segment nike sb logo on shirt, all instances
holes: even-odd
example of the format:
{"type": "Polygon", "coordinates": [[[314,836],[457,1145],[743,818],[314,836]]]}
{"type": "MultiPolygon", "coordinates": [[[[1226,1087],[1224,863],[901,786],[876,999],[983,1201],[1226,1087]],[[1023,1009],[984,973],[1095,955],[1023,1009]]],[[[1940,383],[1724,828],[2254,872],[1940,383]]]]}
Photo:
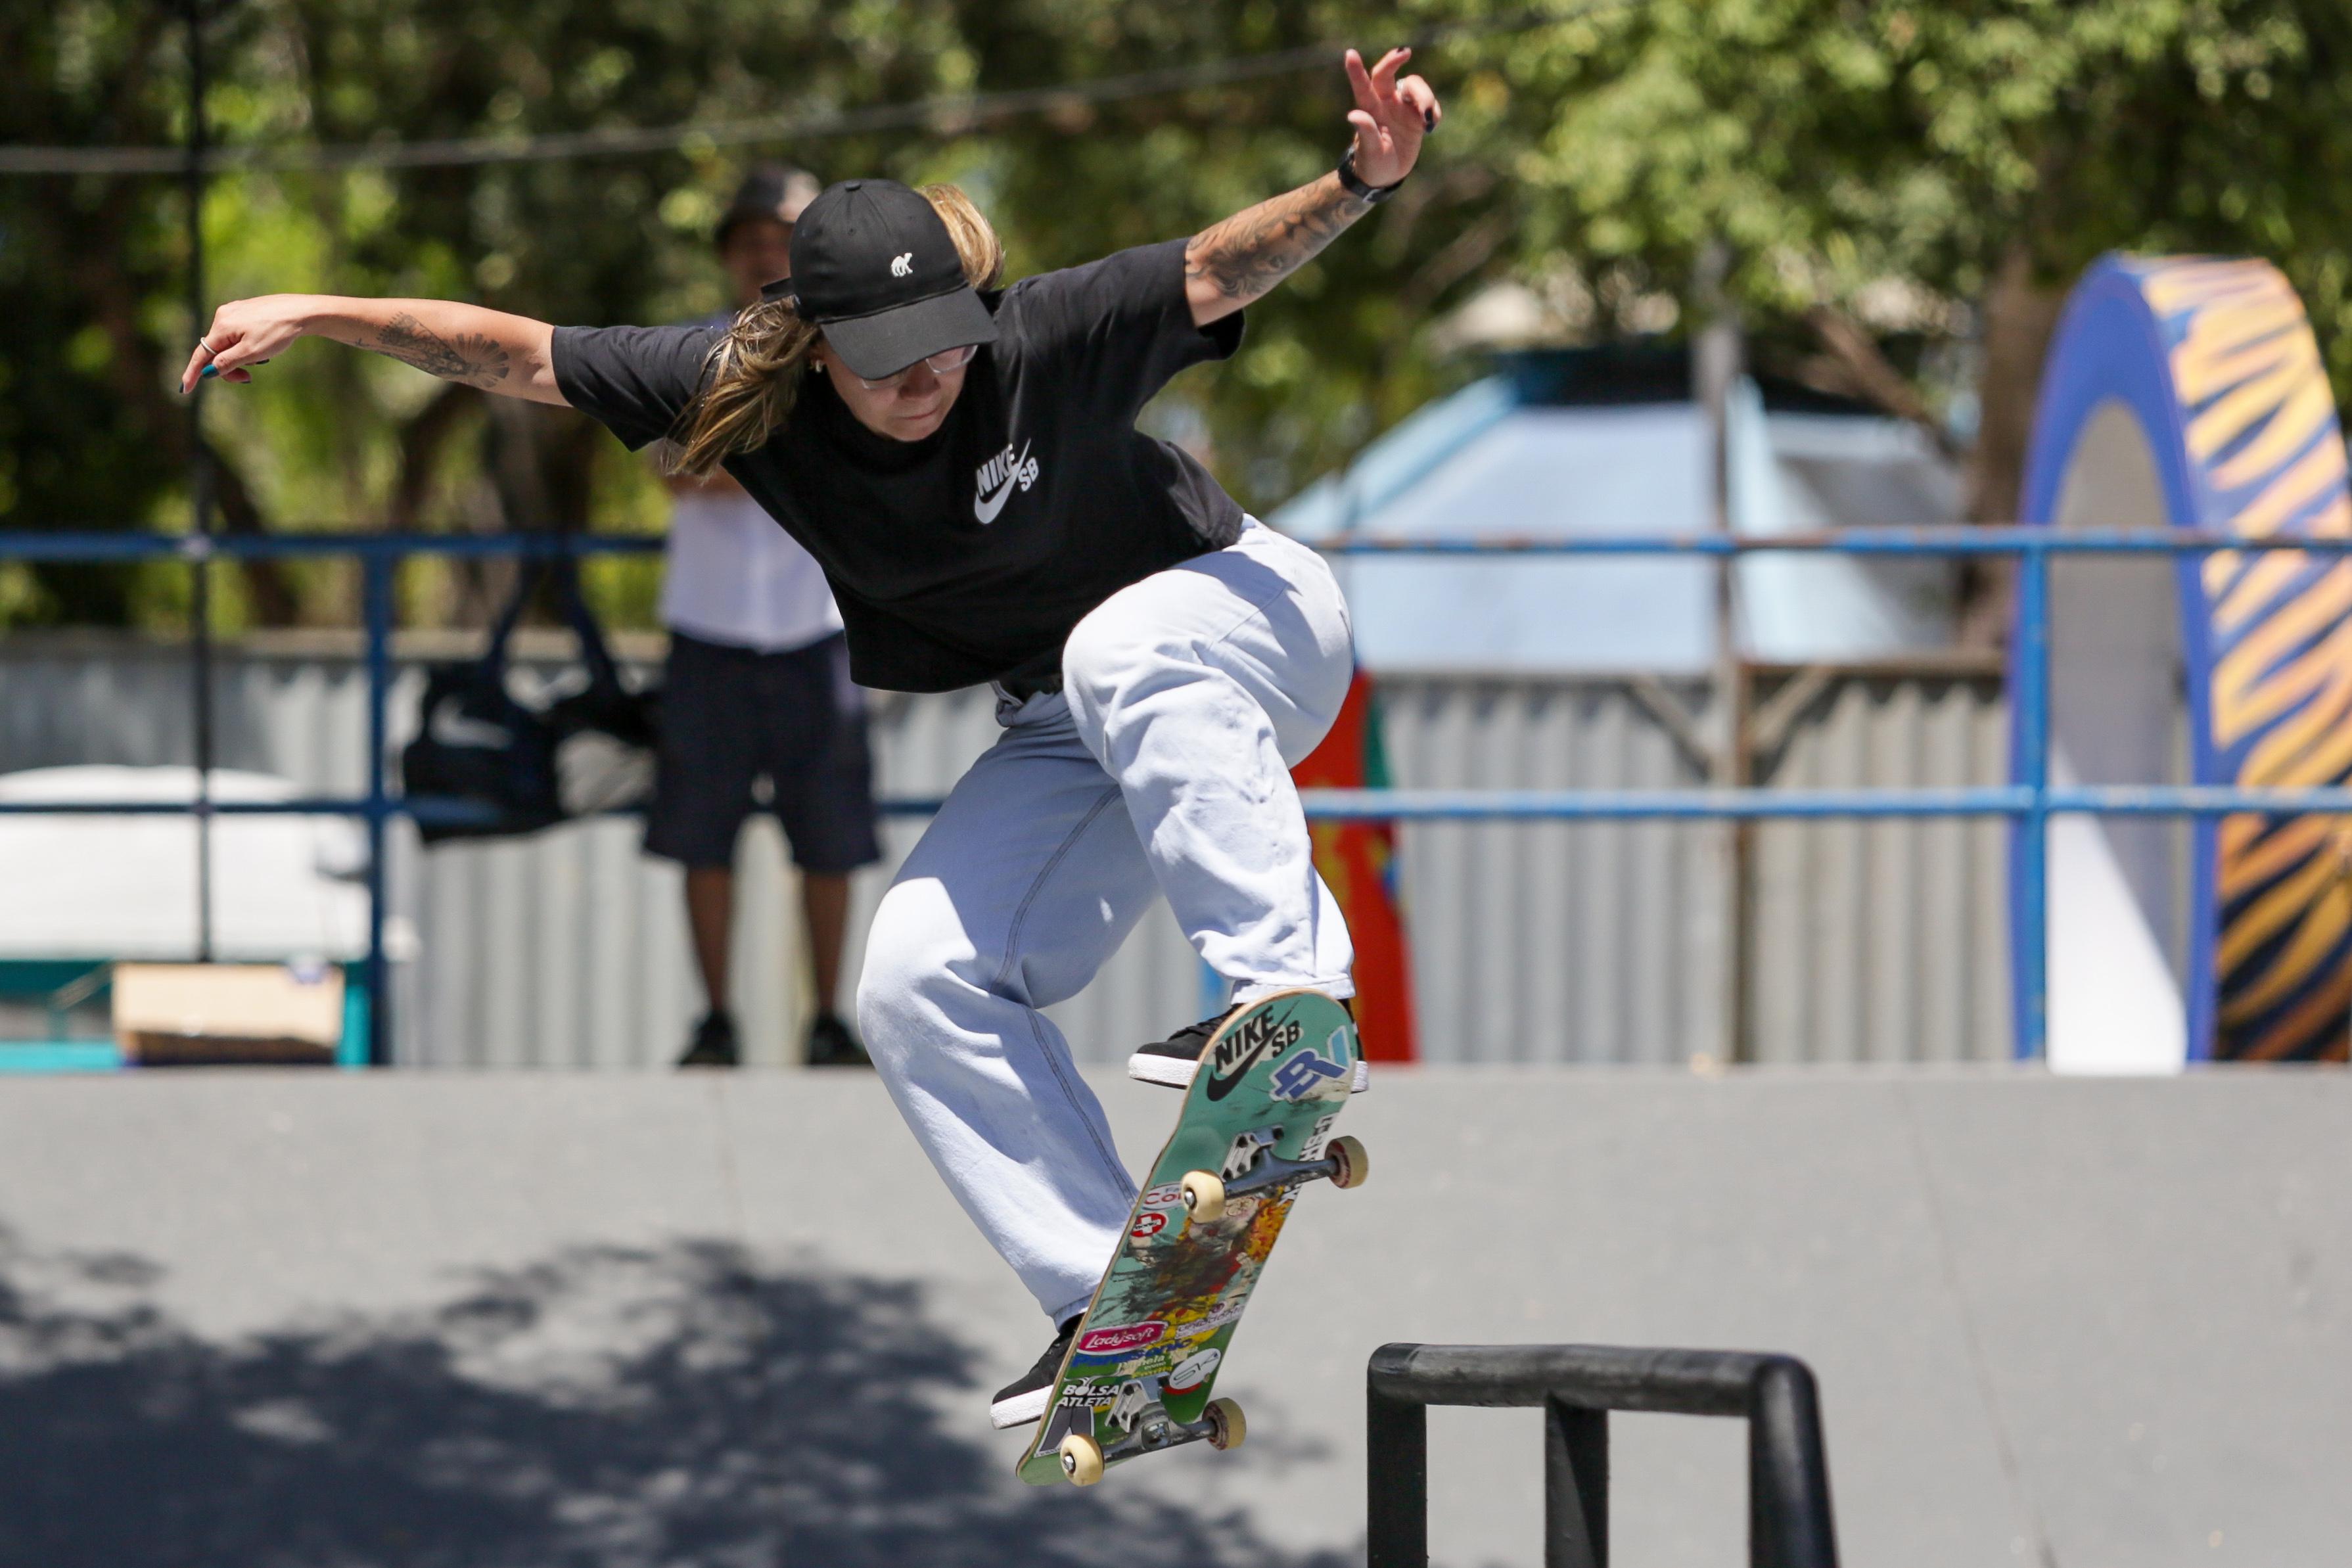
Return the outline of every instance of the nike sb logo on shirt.
{"type": "Polygon", "coordinates": [[[1017,454],[1010,444],[977,470],[973,511],[976,521],[983,525],[992,524],[1002,511],[1016,484],[1024,493],[1034,483],[1039,472],[1039,461],[1029,455],[1030,443],[1024,442],[1017,454]]]}

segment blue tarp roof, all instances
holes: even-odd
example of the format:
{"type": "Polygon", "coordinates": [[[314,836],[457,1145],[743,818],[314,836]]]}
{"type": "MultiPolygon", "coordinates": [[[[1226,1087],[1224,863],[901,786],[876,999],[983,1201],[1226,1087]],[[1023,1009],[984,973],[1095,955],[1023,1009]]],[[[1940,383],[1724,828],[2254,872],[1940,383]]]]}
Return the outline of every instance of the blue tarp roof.
{"type": "MultiPolygon", "coordinates": [[[[1686,395],[1676,356],[1614,352],[1524,358],[1408,417],[1341,472],[1318,480],[1268,520],[1297,537],[1318,542],[1349,534],[1452,538],[1700,533],[1713,527],[1706,418],[1686,395]]],[[[1704,558],[1350,558],[1340,563],[1362,661],[1371,669],[1699,671],[1712,666],[1717,645],[1716,567],[1704,558]]],[[[1947,521],[1958,516],[1958,484],[1920,434],[1898,421],[1823,406],[1771,407],[1756,384],[1744,383],[1732,402],[1730,489],[1734,527],[1744,532],[1804,532],[1845,524],[1947,521]]],[[[1771,659],[1862,658],[1944,644],[1951,634],[1948,565],[1767,556],[1740,563],[1734,577],[1739,636],[1748,657],[1771,659]]]]}

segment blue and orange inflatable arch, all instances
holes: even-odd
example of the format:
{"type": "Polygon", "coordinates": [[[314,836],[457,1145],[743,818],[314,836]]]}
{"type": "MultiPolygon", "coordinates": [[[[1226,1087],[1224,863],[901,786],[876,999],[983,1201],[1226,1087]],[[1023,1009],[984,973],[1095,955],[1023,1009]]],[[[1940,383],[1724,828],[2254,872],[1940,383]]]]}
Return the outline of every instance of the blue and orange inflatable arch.
{"type": "MultiPolygon", "coordinates": [[[[2300,301],[2279,270],[2259,259],[2109,258],[2093,268],[2072,295],[2044,371],[2023,498],[2024,521],[2050,526],[2160,526],[2257,536],[2352,533],[2345,443],[2318,348],[2300,301]]],[[[2251,786],[2322,786],[2352,781],[2352,555],[2252,550],[2184,556],[2154,570],[2169,577],[2174,669],[2149,671],[2148,628],[2128,580],[2057,557],[2075,586],[2053,596],[2053,752],[2082,753],[2084,783],[2167,782],[2095,775],[2099,761],[2160,758],[2177,782],[2251,786]],[[2154,734],[2159,699],[2172,733],[2154,734]]],[[[2352,1013],[2352,818],[2240,816],[2183,826],[2105,824],[2121,886],[2132,888],[2176,978],[2188,1059],[2342,1059],[2352,1013]]],[[[2053,940],[2053,995],[2067,984],[2053,940]]]]}

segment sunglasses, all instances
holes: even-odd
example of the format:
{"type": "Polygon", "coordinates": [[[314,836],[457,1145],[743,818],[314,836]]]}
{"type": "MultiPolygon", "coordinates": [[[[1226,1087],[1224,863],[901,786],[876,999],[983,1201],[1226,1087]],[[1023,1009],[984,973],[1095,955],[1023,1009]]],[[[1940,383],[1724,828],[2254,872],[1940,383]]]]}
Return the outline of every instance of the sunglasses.
{"type": "MultiPolygon", "coordinates": [[[[978,344],[966,344],[927,356],[920,363],[926,364],[936,374],[943,375],[960,369],[968,364],[976,353],[978,344]]],[[[869,391],[883,390],[899,385],[914,367],[910,365],[880,379],[857,378],[861,385],[869,391]]]]}

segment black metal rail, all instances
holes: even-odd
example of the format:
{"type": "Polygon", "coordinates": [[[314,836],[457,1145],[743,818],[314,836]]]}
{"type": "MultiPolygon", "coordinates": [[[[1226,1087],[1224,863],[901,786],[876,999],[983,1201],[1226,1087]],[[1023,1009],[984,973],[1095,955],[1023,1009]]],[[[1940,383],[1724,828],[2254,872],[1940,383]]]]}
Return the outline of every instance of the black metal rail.
{"type": "Polygon", "coordinates": [[[1824,1448],[1813,1377],[1803,1363],[1785,1355],[1710,1351],[1584,1346],[1455,1346],[1391,1343],[1373,1352],[1368,1366],[1368,1568],[1425,1568],[1427,1562],[1427,1406],[1432,1405],[1545,1409],[1546,1568],[1605,1568],[1608,1562],[1608,1413],[1613,1410],[1744,1418],[1749,1436],[1749,1559],[1755,1568],[1835,1568],[1837,1558],[1824,1448]]]}

